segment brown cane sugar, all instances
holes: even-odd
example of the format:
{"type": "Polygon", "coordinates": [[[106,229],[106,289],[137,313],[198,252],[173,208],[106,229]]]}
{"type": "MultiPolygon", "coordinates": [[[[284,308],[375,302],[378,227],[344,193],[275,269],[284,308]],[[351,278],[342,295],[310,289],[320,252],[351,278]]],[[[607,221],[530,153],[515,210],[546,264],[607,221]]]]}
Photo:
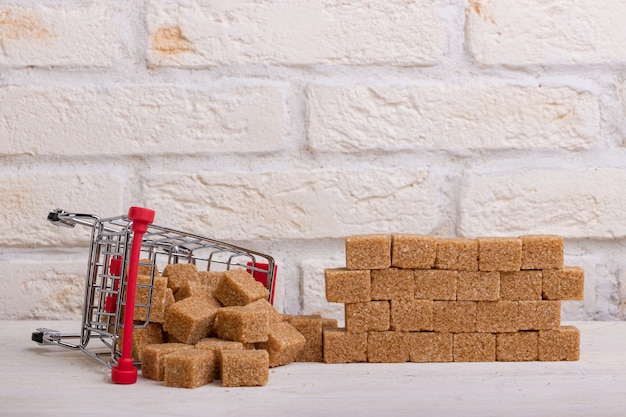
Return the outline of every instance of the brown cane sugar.
{"type": "Polygon", "coordinates": [[[437,238],[430,236],[426,236],[407,234],[401,234],[393,233],[391,237],[392,252],[391,257],[391,266],[396,267],[410,269],[429,269],[433,267],[435,262],[437,247],[437,238]]]}
{"type": "Polygon", "coordinates": [[[500,298],[503,300],[542,300],[542,271],[538,270],[522,270],[524,271],[506,272],[500,272],[500,298]]]}
{"type": "Polygon", "coordinates": [[[188,388],[196,388],[213,382],[215,375],[215,352],[207,349],[193,349],[178,350],[165,355],[164,358],[164,384],[169,387],[188,388]]]}
{"type": "Polygon", "coordinates": [[[263,350],[221,350],[221,356],[222,384],[225,387],[242,387],[263,386],[268,383],[269,375],[269,355],[267,351],[263,350]]]}
{"type": "Polygon", "coordinates": [[[460,238],[442,238],[437,240],[437,253],[435,263],[435,269],[466,271],[478,271],[478,241],[474,239],[460,238]]]}
{"type": "Polygon", "coordinates": [[[350,363],[367,362],[367,333],[353,333],[347,332],[345,328],[327,328],[323,330],[324,362],[331,364],[350,363]]]}
{"type": "Polygon", "coordinates": [[[278,312],[270,303],[267,299],[259,299],[245,306],[252,309],[257,308],[261,310],[267,311],[269,319],[270,324],[273,324],[285,321],[283,315],[278,312]]]}
{"type": "Polygon", "coordinates": [[[387,301],[373,301],[361,303],[350,303],[345,305],[345,326],[348,332],[355,332],[355,333],[371,331],[385,331],[390,329],[390,303],[387,301]]]}
{"type": "Polygon", "coordinates": [[[457,271],[437,270],[414,270],[415,288],[414,299],[438,300],[456,300],[457,286],[457,271]]]}
{"type": "Polygon", "coordinates": [[[559,269],[563,267],[564,259],[564,246],[562,237],[555,235],[525,235],[520,237],[522,241],[522,269],[559,269]]]}
{"type": "Polygon", "coordinates": [[[270,324],[268,311],[248,306],[232,306],[220,308],[217,312],[215,324],[215,330],[218,337],[222,339],[237,341],[244,343],[254,343],[267,341],[270,324]]]}
{"type": "Polygon", "coordinates": [[[492,237],[482,237],[477,238],[479,249],[479,271],[519,271],[521,267],[522,249],[522,240],[518,238],[492,237]]]}
{"type": "Polygon", "coordinates": [[[388,269],[374,270],[371,271],[371,296],[372,300],[410,300],[414,298],[415,282],[413,271],[409,269],[387,268],[388,269]]]}
{"type": "Polygon", "coordinates": [[[433,328],[435,332],[450,333],[476,332],[476,302],[470,301],[433,301],[433,328]]]}
{"type": "Polygon", "coordinates": [[[350,270],[342,268],[325,269],[325,288],[326,298],[328,302],[345,303],[366,302],[371,300],[371,279],[369,270],[350,270]]]}
{"type": "Polygon", "coordinates": [[[255,344],[256,349],[263,349],[267,351],[269,355],[269,367],[275,367],[285,365],[295,361],[298,355],[306,343],[305,337],[291,324],[283,321],[272,324],[269,329],[268,336],[268,341],[255,344]]]}
{"type": "Polygon", "coordinates": [[[497,301],[500,297],[500,272],[486,272],[480,271],[476,272],[468,271],[459,271],[457,277],[457,300],[474,301],[497,301]]]}
{"type": "Polygon", "coordinates": [[[159,276],[155,276],[152,285],[152,294],[150,298],[150,292],[151,276],[147,275],[137,275],[137,284],[134,313],[134,319],[140,321],[144,321],[148,320],[154,323],[163,323],[165,317],[165,313],[167,300],[167,279],[159,276]],[[150,309],[149,313],[150,317],[148,317],[148,304],[150,304],[150,309]]]}
{"type": "Polygon", "coordinates": [[[141,369],[142,377],[158,381],[163,381],[164,377],[164,356],[169,353],[173,352],[180,349],[191,349],[193,346],[187,344],[177,343],[166,343],[162,344],[153,344],[142,346],[141,350],[142,358],[141,369]]]}
{"type": "Polygon", "coordinates": [[[538,358],[538,333],[533,331],[520,331],[522,332],[502,333],[496,334],[496,361],[536,361],[538,358]]]}
{"type": "Polygon", "coordinates": [[[235,341],[230,341],[212,337],[208,338],[202,339],[199,342],[195,344],[195,347],[199,349],[207,349],[215,351],[215,362],[214,360],[215,367],[214,374],[216,379],[221,379],[220,355],[222,350],[243,350],[243,343],[235,341]]]}
{"type": "Polygon", "coordinates": [[[453,362],[453,333],[423,332],[407,333],[407,338],[410,357],[409,360],[412,362],[453,362]]]}
{"type": "Polygon", "coordinates": [[[346,268],[350,270],[369,269],[383,269],[391,267],[391,240],[389,235],[383,234],[371,234],[367,235],[359,235],[349,236],[345,238],[346,268]]]}
{"type": "Polygon", "coordinates": [[[519,322],[520,330],[550,330],[558,328],[560,324],[560,320],[561,302],[557,300],[527,301],[521,300],[523,301],[519,301],[519,322]]]}
{"type": "Polygon", "coordinates": [[[515,332],[519,330],[519,307],[517,301],[496,301],[494,302],[488,301],[477,302],[476,315],[476,332],[489,332],[493,333],[502,332],[515,332]]]}
{"type": "Polygon", "coordinates": [[[583,300],[584,294],[584,270],[579,267],[565,267],[561,269],[543,270],[543,299],[552,300],[583,300]]]}
{"type": "Polygon", "coordinates": [[[453,335],[453,349],[455,362],[490,362],[495,361],[496,355],[496,338],[495,334],[489,333],[459,333],[453,335]]]}
{"type": "Polygon", "coordinates": [[[382,332],[369,332],[367,340],[367,361],[373,363],[400,363],[409,361],[409,350],[405,332],[387,331],[382,332]]]}
{"type": "Polygon", "coordinates": [[[146,275],[151,276],[154,270],[154,277],[159,276],[159,271],[158,266],[149,259],[145,258],[144,259],[140,259],[138,263],[138,268],[137,275],[146,275]]]}
{"type": "Polygon", "coordinates": [[[166,318],[163,326],[163,330],[180,342],[193,344],[210,334],[218,309],[204,297],[190,297],[173,304],[167,311],[166,318]]]}
{"type": "Polygon", "coordinates": [[[269,291],[264,285],[254,279],[245,269],[238,268],[226,271],[218,283],[213,295],[225,306],[243,306],[262,298],[269,299],[269,291]]]}
{"type": "Polygon", "coordinates": [[[168,278],[168,286],[173,289],[174,295],[182,287],[185,282],[190,281],[198,281],[198,272],[196,266],[193,264],[184,263],[182,264],[168,264],[164,269],[162,275],[163,276],[168,278]]]}
{"type": "MultiPolygon", "coordinates": [[[[154,344],[163,344],[163,333],[161,324],[155,323],[148,323],[144,328],[134,328],[132,334],[132,352],[131,356],[138,361],[142,361],[142,348],[147,345],[154,344]]],[[[123,332],[121,332],[119,342],[122,343],[123,337],[123,332]]]]}
{"type": "Polygon", "coordinates": [[[220,279],[224,276],[224,271],[198,271],[198,278],[200,283],[208,288],[209,293],[213,294],[212,293],[216,289],[220,279]]]}
{"type": "MultiPolygon", "coordinates": [[[[295,360],[297,362],[323,362],[323,340],[322,336],[323,326],[323,321],[321,315],[297,315],[295,316],[291,316],[287,321],[299,331],[305,339],[305,343],[295,360]]],[[[336,320],[335,322],[335,328],[337,325],[336,320]]]]}
{"type": "Polygon", "coordinates": [[[433,301],[427,300],[391,300],[391,319],[390,326],[391,330],[406,332],[419,331],[433,331],[433,301]]]}
{"type": "Polygon", "coordinates": [[[561,326],[560,328],[553,330],[539,331],[538,344],[538,357],[539,361],[577,361],[580,357],[580,333],[577,327],[571,326],[561,326]]]}

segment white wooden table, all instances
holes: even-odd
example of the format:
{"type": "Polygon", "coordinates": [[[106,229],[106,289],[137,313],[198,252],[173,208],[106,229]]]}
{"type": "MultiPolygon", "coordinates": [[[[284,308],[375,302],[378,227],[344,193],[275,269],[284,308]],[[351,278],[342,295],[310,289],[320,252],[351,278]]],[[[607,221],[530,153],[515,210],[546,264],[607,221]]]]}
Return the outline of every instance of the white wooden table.
{"type": "Polygon", "coordinates": [[[31,334],[38,326],[69,332],[78,332],[79,322],[0,321],[0,416],[31,416],[43,415],[68,416],[224,416],[394,416],[525,416],[626,416],[626,322],[575,322],[581,331],[581,360],[576,362],[397,364],[359,364],[331,365],[319,363],[295,363],[271,369],[268,386],[253,388],[224,388],[218,382],[193,390],[164,387],[161,383],[140,378],[136,384],[123,386],[110,383],[110,370],[83,353],[54,346],[40,346],[30,340],[31,334]]]}

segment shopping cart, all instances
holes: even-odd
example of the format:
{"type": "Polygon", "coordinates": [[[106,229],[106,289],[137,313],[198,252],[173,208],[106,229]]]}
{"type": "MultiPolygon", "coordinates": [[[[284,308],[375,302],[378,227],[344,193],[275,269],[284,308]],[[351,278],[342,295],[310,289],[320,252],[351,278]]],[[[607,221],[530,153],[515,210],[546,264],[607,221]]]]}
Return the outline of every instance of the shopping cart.
{"type": "Polygon", "coordinates": [[[263,283],[269,291],[269,301],[273,303],[276,269],[274,259],[268,255],[194,234],[152,224],[155,212],[147,208],[131,207],[127,215],[108,218],[101,218],[92,214],[72,213],[57,209],[49,213],[48,220],[59,226],[73,227],[77,224],[92,228],[81,329],[80,333],[66,334],[48,328],[40,328],[32,334],[32,340],[42,345],[54,344],[84,352],[101,363],[111,368],[113,382],[127,384],[136,382],[138,363],[131,358],[132,330],[146,327],[150,321],[150,314],[154,276],[168,264],[187,263],[195,264],[198,270],[213,271],[223,271],[236,268],[244,268],[258,281],[263,283]],[[134,308],[125,308],[128,304],[146,310],[145,320],[135,321],[133,315],[134,308]],[[137,274],[139,267],[150,276],[149,283],[137,283],[137,274]],[[135,300],[136,290],[147,292],[147,301],[142,303],[135,300]]]}

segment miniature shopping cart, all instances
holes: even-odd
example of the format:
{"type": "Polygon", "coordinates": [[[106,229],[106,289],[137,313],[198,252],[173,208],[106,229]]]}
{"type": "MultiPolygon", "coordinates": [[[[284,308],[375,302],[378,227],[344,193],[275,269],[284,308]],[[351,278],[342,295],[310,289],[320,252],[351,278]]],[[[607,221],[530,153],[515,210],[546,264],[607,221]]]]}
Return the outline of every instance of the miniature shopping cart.
{"type": "Polygon", "coordinates": [[[66,334],[54,330],[41,328],[32,334],[32,340],[40,344],[55,344],[72,349],[80,350],[112,369],[112,380],[116,383],[128,384],[136,382],[138,362],[131,358],[132,330],[146,327],[149,323],[154,276],[168,264],[187,263],[195,264],[198,270],[221,271],[237,268],[244,268],[257,280],[266,286],[270,294],[269,302],[273,302],[276,268],[275,262],[271,256],[194,234],[152,224],[155,212],[147,208],[131,207],[127,215],[108,218],[103,218],[90,214],[71,213],[60,209],[49,212],[48,219],[55,225],[73,227],[77,224],[91,227],[91,237],[82,321],[80,333],[66,334]],[[145,309],[145,321],[135,321],[133,315],[134,308],[125,308],[128,304],[145,309]],[[137,273],[140,266],[143,274],[148,270],[150,277],[149,283],[137,283],[137,273]],[[147,302],[136,302],[135,295],[138,288],[147,293],[147,302]]]}

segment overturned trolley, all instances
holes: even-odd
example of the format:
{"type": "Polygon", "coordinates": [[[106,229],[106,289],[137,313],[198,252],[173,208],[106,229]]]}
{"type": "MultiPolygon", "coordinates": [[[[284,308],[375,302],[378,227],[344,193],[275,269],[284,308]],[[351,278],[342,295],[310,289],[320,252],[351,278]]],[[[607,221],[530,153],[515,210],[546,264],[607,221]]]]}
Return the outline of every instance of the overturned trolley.
{"type": "Polygon", "coordinates": [[[66,334],[42,327],[32,334],[32,340],[40,344],[55,344],[72,349],[80,350],[112,369],[112,382],[125,384],[134,383],[137,377],[136,362],[131,358],[132,330],[146,327],[150,320],[152,293],[155,274],[169,264],[187,263],[194,264],[199,271],[222,271],[237,268],[245,268],[256,280],[266,285],[273,303],[276,268],[274,260],[271,256],[198,235],[152,224],[155,212],[147,208],[131,207],[127,215],[108,218],[103,218],[90,214],[71,213],[58,209],[49,213],[48,218],[54,225],[74,227],[77,223],[91,228],[91,237],[82,321],[80,333],[66,334]],[[137,283],[137,271],[150,276],[149,282],[137,283]],[[144,313],[139,321],[133,319],[133,311],[140,307],[144,313]],[[138,289],[148,295],[136,301],[135,294],[138,289]],[[126,309],[126,305],[134,305],[133,309],[126,309]],[[118,342],[122,334],[122,343],[118,342]]]}

